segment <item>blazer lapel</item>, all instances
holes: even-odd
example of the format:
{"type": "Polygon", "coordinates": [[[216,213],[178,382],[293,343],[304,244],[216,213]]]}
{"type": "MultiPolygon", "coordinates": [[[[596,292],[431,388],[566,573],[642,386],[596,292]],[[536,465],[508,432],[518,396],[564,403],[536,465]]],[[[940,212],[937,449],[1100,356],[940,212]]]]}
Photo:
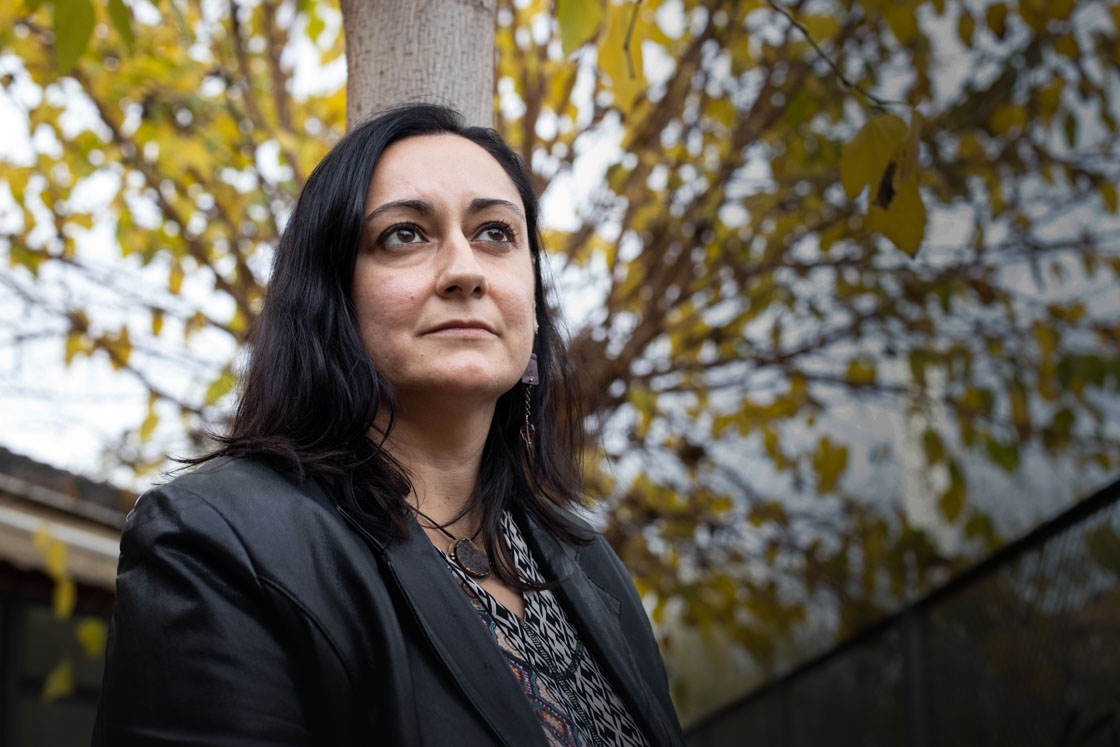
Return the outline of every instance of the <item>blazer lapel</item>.
{"type": "Polygon", "coordinates": [[[546,744],[544,733],[526,697],[512,675],[508,664],[470,602],[461,590],[424,533],[413,519],[408,539],[376,537],[339,508],[343,516],[378,551],[391,578],[397,585],[432,648],[441,659],[466,697],[503,742],[512,747],[546,744]]]}
{"type": "Polygon", "coordinates": [[[639,726],[646,725],[646,735],[655,746],[676,744],[667,716],[640,671],[621,629],[620,619],[621,601],[592,581],[577,563],[577,549],[560,541],[549,532],[540,528],[530,516],[526,516],[529,543],[537,558],[546,568],[546,578],[559,580],[559,588],[553,591],[560,597],[567,613],[610,680],[617,684],[617,693],[631,710],[631,714],[639,726]]]}

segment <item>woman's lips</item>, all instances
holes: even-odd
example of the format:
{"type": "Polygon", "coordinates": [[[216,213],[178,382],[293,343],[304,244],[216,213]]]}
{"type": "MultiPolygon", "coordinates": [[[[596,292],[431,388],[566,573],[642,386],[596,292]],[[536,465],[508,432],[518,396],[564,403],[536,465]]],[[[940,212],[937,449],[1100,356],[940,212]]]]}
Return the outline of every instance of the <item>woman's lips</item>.
{"type": "Polygon", "coordinates": [[[491,337],[495,334],[488,325],[480,321],[474,320],[450,320],[434,327],[426,334],[438,336],[478,339],[491,337]]]}
{"type": "Polygon", "coordinates": [[[429,336],[451,337],[474,338],[479,339],[493,337],[493,333],[487,329],[482,327],[443,327],[428,333],[429,336]]]}

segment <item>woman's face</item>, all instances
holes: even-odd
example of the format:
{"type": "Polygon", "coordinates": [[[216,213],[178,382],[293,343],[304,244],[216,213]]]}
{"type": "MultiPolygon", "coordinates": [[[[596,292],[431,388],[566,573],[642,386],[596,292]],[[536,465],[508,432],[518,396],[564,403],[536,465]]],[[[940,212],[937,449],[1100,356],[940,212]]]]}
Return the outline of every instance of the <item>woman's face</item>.
{"type": "Polygon", "coordinates": [[[398,141],[385,150],[375,169],[367,193],[361,243],[355,267],[352,294],[359,334],[378,371],[389,380],[407,408],[409,401],[464,403],[495,400],[518,382],[532,353],[535,281],[523,205],[514,184],[496,160],[480,146],[460,136],[443,134],[413,137],[398,141]]]}

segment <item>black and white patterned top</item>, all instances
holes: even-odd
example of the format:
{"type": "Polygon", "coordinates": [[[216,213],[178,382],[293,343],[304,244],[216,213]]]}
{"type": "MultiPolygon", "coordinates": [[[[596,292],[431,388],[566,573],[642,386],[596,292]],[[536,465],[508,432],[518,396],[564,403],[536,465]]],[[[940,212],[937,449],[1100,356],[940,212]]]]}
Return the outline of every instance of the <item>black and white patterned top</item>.
{"type": "MultiPolygon", "coordinates": [[[[524,593],[524,618],[519,618],[490,595],[472,578],[444,556],[445,562],[494,638],[535,712],[550,745],[554,747],[643,746],[646,742],[630,715],[582,642],[553,593],[548,590],[524,593]]],[[[513,555],[517,570],[524,577],[540,583],[544,580],[511,514],[507,511],[502,517],[501,526],[513,555]]]]}

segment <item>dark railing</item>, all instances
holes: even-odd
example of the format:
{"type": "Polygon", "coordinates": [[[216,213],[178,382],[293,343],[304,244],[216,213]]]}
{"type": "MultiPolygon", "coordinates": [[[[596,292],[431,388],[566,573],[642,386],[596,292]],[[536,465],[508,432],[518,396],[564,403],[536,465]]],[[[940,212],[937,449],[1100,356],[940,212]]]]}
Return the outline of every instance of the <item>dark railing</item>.
{"type": "Polygon", "coordinates": [[[1119,480],[1027,534],[908,607],[690,727],[686,733],[688,747],[764,746],[885,747],[971,746],[1120,747],[1120,484],[1119,480]]]}

